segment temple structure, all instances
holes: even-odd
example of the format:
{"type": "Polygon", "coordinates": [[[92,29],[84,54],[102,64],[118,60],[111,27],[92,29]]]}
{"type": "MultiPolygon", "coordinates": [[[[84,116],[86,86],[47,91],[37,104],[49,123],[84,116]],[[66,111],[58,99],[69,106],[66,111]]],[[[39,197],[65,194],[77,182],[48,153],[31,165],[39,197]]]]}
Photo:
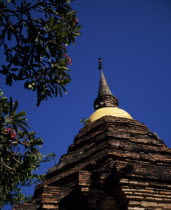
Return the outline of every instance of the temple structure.
{"type": "Polygon", "coordinates": [[[75,138],[73,144],[69,146],[68,153],[62,156],[59,163],[53,167],[49,169],[45,180],[36,186],[33,199],[30,202],[19,205],[15,205],[14,210],[22,209],[27,210],[49,209],[68,210],[161,210],[167,210],[171,209],[171,150],[165,144],[155,133],[150,132],[147,126],[135,120],[125,111],[118,107],[118,100],[112,93],[109,88],[103,73],[101,59],[99,61],[99,69],[101,74],[98,95],[94,103],[95,112],[91,115],[83,128],[79,132],[75,138]]]}

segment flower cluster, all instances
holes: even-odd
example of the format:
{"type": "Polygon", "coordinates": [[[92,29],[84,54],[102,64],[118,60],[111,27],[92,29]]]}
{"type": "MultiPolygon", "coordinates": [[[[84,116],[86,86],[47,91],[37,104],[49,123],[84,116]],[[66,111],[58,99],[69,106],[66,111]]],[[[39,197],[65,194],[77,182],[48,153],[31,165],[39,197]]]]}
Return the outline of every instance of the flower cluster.
{"type": "Polygon", "coordinates": [[[78,19],[75,19],[73,23],[75,25],[79,24],[78,23],[78,19]]]}
{"type": "Polygon", "coordinates": [[[69,58],[69,56],[65,54],[64,56],[66,57],[68,62],[67,63],[71,65],[72,65],[72,61],[70,56],[69,58]]]}
{"type": "Polygon", "coordinates": [[[16,134],[15,130],[9,127],[10,128],[5,129],[6,132],[8,132],[8,136],[9,134],[12,139],[16,138],[17,135],[16,134]]]}

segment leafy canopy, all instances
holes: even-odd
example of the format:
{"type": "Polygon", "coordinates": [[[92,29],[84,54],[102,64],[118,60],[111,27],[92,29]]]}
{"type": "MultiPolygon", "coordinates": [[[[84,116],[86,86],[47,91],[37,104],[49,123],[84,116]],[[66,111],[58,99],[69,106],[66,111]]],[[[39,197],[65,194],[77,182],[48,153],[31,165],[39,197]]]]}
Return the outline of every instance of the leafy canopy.
{"type": "Polygon", "coordinates": [[[0,207],[7,203],[11,203],[22,200],[24,196],[21,192],[21,186],[30,186],[31,184],[41,180],[43,177],[42,175],[38,175],[33,173],[36,168],[37,170],[41,163],[48,161],[55,155],[52,154],[42,155],[38,149],[43,143],[42,138],[36,138],[36,133],[28,131],[29,126],[25,117],[26,113],[24,111],[17,113],[18,101],[13,102],[12,97],[9,102],[8,99],[3,96],[3,92],[0,90],[0,207]]]}
{"type": "MultiPolygon", "coordinates": [[[[0,0],[0,43],[1,63],[0,72],[6,80],[6,84],[11,86],[14,81],[23,81],[24,87],[29,90],[36,91],[37,95],[37,105],[39,106],[41,102],[49,97],[57,97],[58,93],[62,96],[62,91],[66,92],[65,87],[70,81],[68,65],[72,63],[71,59],[67,54],[67,46],[74,42],[76,37],[80,35],[78,21],[76,17],[76,12],[71,9],[70,0],[0,0]]],[[[50,160],[54,155],[50,154],[45,156],[40,153],[39,148],[43,143],[42,138],[37,138],[35,132],[28,131],[29,127],[26,117],[26,112],[17,112],[18,102],[5,98],[0,90],[0,207],[8,203],[12,204],[17,201],[23,200],[24,196],[21,192],[21,186],[29,186],[34,182],[38,181],[44,177],[33,172],[38,168],[42,162],[50,160]]]]}
{"type": "Polygon", "coordinates": [[[68,72],[69,70],[67,65],[71,63],[71,59],[67,54],[67,46],[74,42],[76,37],[80,35],[79,31],[80,27],[77,20],[75,11],[73,11],[70,5],[70,0],[28,0],[16,1],[18,0],[5,1],[1,0],[0,3],[0,46],[3,50],[6,61],[1,66],[0,73],[6,77],[6,84],[11,86],[14,81],[23,80],[25,89],[36,91],[37,95],[37,105],[40,105],[41,101],[45,100],[49,97],[57,97],[58,93],[62,96],[62,91],[66,92],[65,86],[69,83],[71,79],[68,72]]]}

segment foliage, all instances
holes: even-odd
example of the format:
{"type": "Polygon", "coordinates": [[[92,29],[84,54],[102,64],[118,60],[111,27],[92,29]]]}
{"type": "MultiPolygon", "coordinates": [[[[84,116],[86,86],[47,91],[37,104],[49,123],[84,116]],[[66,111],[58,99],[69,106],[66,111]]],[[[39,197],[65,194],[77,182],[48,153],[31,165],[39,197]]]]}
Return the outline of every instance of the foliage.
{"type": "Polygon", "coordinates": [[[45,100],[49,97],[57,97],[58,93],[62,96],[62,91],[66,92],[65,88],[66,84],[70,82],[70,77],[68,73],[69,69],[66,65],[71,64],[71,58],[67,55],[67,51],[66,47],[75,41],[75,38],[80,35],[79,31],[80,27],[77,20],[75,11],[73,11],[70,5],[70,0],[23,0],[19,1],[15,0],[6,0],[8,1],[0,0],[0,28],[1,32],[0,37],[0,45],[4,50],[5,63],[1,66],[0,73],[5,76],[7,85],[12,85],[13,81],[24,80],[24,88],[38,92],[37,93],[37,105],[40,105],[41,101],[45,100]]]}
{"type": "Polygon", "coordinates": [[[38,175],[33,173],[35,169],[36,169],[40,166],[41,162],[45,162],[50,160],[54,156],[53,154],[45,155],[45,156],[40,153],[38,149],[43,143],[41,138],[36,138],[36,133],[34,132],[26,131],[29,127],[27,123],[26,114],[25,112],[17,112],[18,103],[16,100],[14,103],[11,97],[9,102],[5,96],[4,98],[2,91],[0,91],[0,195],[0,207],[7,203],[11,203],[22,200],[24,197],[21,192],[21,186],[29,186],[33,183],[41,180],[43,177],[42,175],[38,175]]]}
{"type": "Polygon", "coordinates": [[[89,119],[84,118],[80,120],[80,123],[84,123],[84,125],[87,125],[89,123],[89,119]]]}
{"type": "MultiPolygon", "coordinates": [[[[6,84],[10,86],[16,81],[23,81],[24,88],[30,90],[35,91],[37,95],[37,105],[39,106],[41,102],[49,97],[56,97],[59,93],[61,97],[63,92],[66,92],[65,86],[71,81],[68,65],[72,63],[72,59],[68,56],[67,47],[74,42],[76,37],[80,35],[78,21],[76,17],[76,12],[71,9],[70,0],[0,0],[0,32],[1,62],[0,72],[6,80],[6,84]]],[[[43,143],[42,138],[37,138],[35,132],[28,131],[29,127],[27,123],[26,112],[17,112],[18,102],[5,98],[0,90],[0,206],[17,201],[23,200],[25,196],[21,192],[21,186],[29,186],[33,183],[42,179],[44,175],[38,175],[33,171],[38,168],[42,162],[50,160],[54,155],[50,154],[45,156],[40,153],[39,148],[43,143]]]]}

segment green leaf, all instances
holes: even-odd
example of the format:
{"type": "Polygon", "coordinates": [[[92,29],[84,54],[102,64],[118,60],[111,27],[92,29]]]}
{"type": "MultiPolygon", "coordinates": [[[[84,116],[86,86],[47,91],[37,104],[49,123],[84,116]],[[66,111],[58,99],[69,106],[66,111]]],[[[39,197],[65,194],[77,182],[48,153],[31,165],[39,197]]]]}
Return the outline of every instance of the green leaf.
{"type": "Polygon", "coordinates": [[[15,121],[19,124],[22,124],[27,127],[30,128],[30,126],[25,122],[21,120],[19,120],[15,121]]]}
{"type": "Polygon", "coordinates": [[[11,96],[10,98],[10,114],[12,112],[13,106],[13,101],[11,96]]]}
{"type": "Polygon", "coordinates": [[[12,110],[13,114],[15,113],[18,107],[18,101],[15,101],[14,106],[12,110]]]}
{"type": "Polygon", "coordinates": [[[12,78],[11,74],[10,74],[6,76],[6,84],[10,86],[12,85],[12,78]]]}
{"type": "Polygon", "coordinates": [[[27,115],[28,114],[24,111],[20,112],[19,113],[15,115],[15,119],[16,118],[22,117],[27,115]]]}
{"type": "Polygon", "coordinates": [[[61,98],[62,96],[62,92],[60,87],[58,87],[58,91],[60,95],[61,98]]]}
{"type": "Polygon", "coordinates": [[[10,71],[18,71],[18,68],[11,68],[10,71]]]}
{"type": "Polygon", "coordinates": [[[15,122],[15,126],[16,125],[21,128],[24,132],[28,133],[28,131],[24,126],[17,122],[15,122]]]}

